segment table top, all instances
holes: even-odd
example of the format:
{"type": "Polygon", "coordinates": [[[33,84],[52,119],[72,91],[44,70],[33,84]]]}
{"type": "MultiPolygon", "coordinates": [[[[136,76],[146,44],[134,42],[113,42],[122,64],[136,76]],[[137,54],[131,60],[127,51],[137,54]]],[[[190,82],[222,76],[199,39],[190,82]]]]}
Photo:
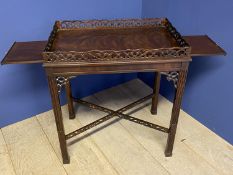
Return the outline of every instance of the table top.
{"type": "Polygon", "coordinates": [[[58,31],[55,39],[52,46],[51,51],[75,51],[82,52],[94,50],[116,50],[139,49],[151,49],[162,48],[179,47],[175,40],[164,27],[143,27],[139,28],[131,27],[126,28],[115,28],[101,29],[72,30],[62,30],[58,31]]]}
{"type": "MultiPolygon", "coordinates": [[[[4,64],[28,64],[43,63],[43,60],[42,53],[46,47],[47,41],[30,41],[28,42],[15,42],[9,50],[5,57],[2,61],[1,63],[4,64]]],[[[195,58],[200,56],[204,56],[204,58],[208,56],[226,55],[226,52],[219,46],[210,38],[206,35],[195,35],[193,36],[183,36],[183,37],[188,43],[191,47],[191,54],[192,58],[195,58]]]]}
{"type": "Polygon", "coordinates": [[[46,63],[68,63],[77,64],[107,62],[131,62],[160,62],[190,61],[190,54],[191,50],[188,44],[179,33],[166,18],[151,18],[149,19],[132,19],[110,20],[70,21],[57,21],[55,24],[50,36],[43,56],[46,63]]]}
{"type": "Polygon", "coordinates": [[[188,50],[189,52],[188,44],[191,48],[190,56],[194,57],[199,56],[207,56],[226,55],[226,52],[211,39],[207,35],[185,36],[182,37],[167,19],[154,18],[150,19],[113,20],[101,20],[79,21],[57,21],[48,41],[15,42],[9,50],[0,64],[21,64],[44,63],[49,61],[48,55],[54,57],[49,62],[77,61],[77,56],[79,62],[94,61],[115,61],[121,59],[125,59],[125,61],[138,61],[137,58],[142,57],[140,61],[157,60],[159,56],[161,60],[167,59],[166,56],[171,56],[173,60],[180,56],[179,52],[184,53],[188,50]],[[59,54],[64,57],[59,58],[59,54]],[[44,59],[42,54],[44,51],[44,59]]]}

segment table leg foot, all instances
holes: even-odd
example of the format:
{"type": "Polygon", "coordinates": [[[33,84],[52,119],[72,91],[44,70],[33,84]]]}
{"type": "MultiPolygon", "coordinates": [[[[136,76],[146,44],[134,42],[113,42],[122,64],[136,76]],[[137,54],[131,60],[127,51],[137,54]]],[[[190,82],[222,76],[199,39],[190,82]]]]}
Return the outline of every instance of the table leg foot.
{"type": "Polygon", "coordinates": [[[157,109],[151,109],[151,114],[153,115],[157,115],[157,109]]]}
{"type": "Polygon", "coordinates": [[[172,157],[172,152],[166,152],[165,150],[165,157],[172,157]]]}
{"type": "Polygon", "coordinates": [[[69,164],[70,162],[70,158],[69,157],[65,159],[63,157],[63,164],[69,164]]]}
{"type": "Polygon", "coordinates": [[[75,115],[69,114],[69,119],[73,120],[74,118],[75,120],[75,115]]]}

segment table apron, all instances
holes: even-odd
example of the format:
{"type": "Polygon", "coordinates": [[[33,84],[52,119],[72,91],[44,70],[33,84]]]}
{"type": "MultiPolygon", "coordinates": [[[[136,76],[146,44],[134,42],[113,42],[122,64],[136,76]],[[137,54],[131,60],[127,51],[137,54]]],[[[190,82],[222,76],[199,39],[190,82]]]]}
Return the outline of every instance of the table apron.
{"type": "Polygon", "coordinates": [[[160,63],[152,64],[154,63],[146,64],[134,64],[126,65],[128,64],[120,65],[75,65],[77,66],[69,65],[59,65],[48,67],[44,67],[48,76],[57,75],[72,75],[93,74],[101,74],[122,73],[143,72],[164,72],[177,71],[184,70],[188,68],[189,62],[176,62],[174,63],[160,63]]]}

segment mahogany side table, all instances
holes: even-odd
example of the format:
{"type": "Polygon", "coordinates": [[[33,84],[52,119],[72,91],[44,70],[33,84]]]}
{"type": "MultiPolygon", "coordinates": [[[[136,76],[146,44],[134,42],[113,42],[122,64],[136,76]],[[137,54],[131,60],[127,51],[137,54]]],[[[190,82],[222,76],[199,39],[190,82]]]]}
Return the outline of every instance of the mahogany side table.
{"type": "Polygon", "coordinates": [[[184,88],[191,56],[212,55],[224,55],[225,51],[215,44],[211,39],[206,36],[189,36],[183,38],[166,18],[154,18],[150,19],[132,19],[110,20],[70,21],[57,21],[54,26],[50,36],[48,42],[15,43],[2,62],[2,64],[33,63],[37,63],[42,62],[47,75],[54,113],[60,145],[63,161],[63,163],[69,163],[69,158],[66,141],[75,136],[116,116],[163,132],[168,133],[167,144],[165,150],[165,156],[172,156],[174,142],[184,88]],[[116,111],[102,107],[98,105],[72,97],[70,84],[69,80],[79,75],[88,74],[101,74],[133,72],[147,72],[149,71],[156,72],[154,89],[153,93],[116,111]],[[161,74],[165,75],[169,81],[172,81],[175,88],[175,95],[171,117],[170,124],[168,128],[160,126],[122,113],[129,109],[151,98],[152,98],[151,114],[156,114],[157,110],[160,76],[161,74]],[[78,103],[107,113],[107,115],[89,124],[70,133],[66,134],[64,130],[59,96],[60,90],[64,86],[66,90],[70,120],[75,117],[73,105],[73,100],[78,103]],[[206,43],[204,47],[199,47],[199,43],[206,43]],[[186,39],[194,48],[193,52],[186,39]],[[42,52],[43,57],[39,56],[42,52]]]}

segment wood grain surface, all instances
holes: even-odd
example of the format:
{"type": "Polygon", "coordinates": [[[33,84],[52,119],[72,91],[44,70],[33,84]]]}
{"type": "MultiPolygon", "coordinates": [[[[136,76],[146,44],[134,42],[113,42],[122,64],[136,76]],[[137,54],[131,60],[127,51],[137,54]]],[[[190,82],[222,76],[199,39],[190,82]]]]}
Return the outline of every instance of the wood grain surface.
{"type": "Polygon", "coordinates": [[[183,37],[191,47],[191,53],[192,57],[203,56],[203,57],[207,56],[211,56],[226,55],[226,52],[209,37],[210,36],[204,35],[197,35],[195,36],[183,36],[183,37]]]}
{"type": "Polygon", "coordinates": [[[52,50],[54,51],[58,50],[59,51],[76,51],[81,52],[93,50],[115,50],[138,49],[150,49],[159,48],[178,47],[178,46],[175,40],[171,38],[169,34],[165,28],[144,27],[142,28],[132,28],[106,29],[98,30],[100,29],[77,30],[64,30],[58,31],[57,36],[54,41],[52,50]]]}
{"type": "Polygon", "coordinates": [[[43,61],[42,53],[46,45],[47,41],[32,41],[28,42],[15,42],[9,50],[8,52],[2,61],[1,64],[27,64],[42,63],[43,61]]]}
{"type": "Polygon", "coordinates": [[[5,139],[13,165],[17,175],[20,174],[29,174],[46,175],[44,174],[50,175],[54,174],[55,175],[63,175],[67,174],[64,169],[61,162],[58,159],[55,153],[47,139],[42,129],[37,121],[35,117],[29,119],[4,128],[2,128],[3,135],[5,139]]]}
{"type": "Polygon", "coordinates": [[[9,154],[4,138],[2,134],[2,131],[0,131],[0,163],[1,161],[0,166],[0,171],[2,174],[9,175],[15,175],[15,171],[9,154]]]}

